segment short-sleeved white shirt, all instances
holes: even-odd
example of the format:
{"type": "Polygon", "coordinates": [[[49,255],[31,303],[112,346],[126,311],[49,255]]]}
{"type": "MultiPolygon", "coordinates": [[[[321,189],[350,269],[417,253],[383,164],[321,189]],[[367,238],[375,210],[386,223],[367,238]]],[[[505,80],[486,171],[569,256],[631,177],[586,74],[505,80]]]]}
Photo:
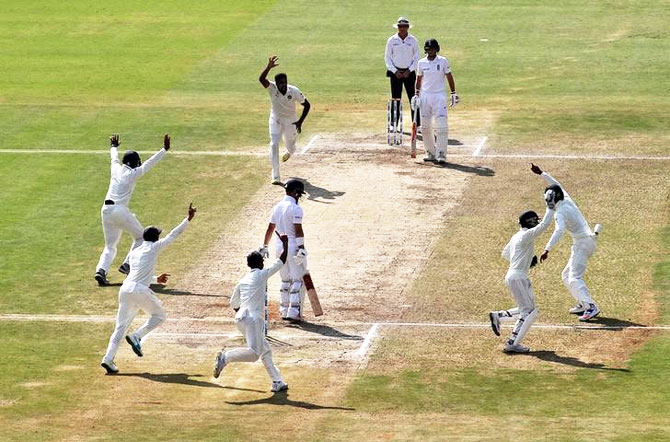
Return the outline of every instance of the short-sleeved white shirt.
{"type": "Polygon", "coordinates": [[[422,76],[421,92],[434,93],[446,92],[446,80],[445,75],[451,73],[449,61],[444,57],[437,55],[432,61],[425,57],[419,60],[417,68],[417,76],[422,76]]]}
{"type": "Polygon", "coordinates": [[[267,88],[271,102],[271,113],[269,117],[297,121],[296,102],[302,104],[304,103],[306,98],[298,88],[289,84],[287,88],[286,94],[282,94],[278,89],[275,82],[269,81],[270,84],[267,88]]]}
{"type": "Polygon", "coordinates": [[[270,223],[275,224],[275,230],[281,235],[287,235],[290,241],[295,240],[295,228],[294,224],[302,224],[303,214],[303,209],[298,205],[293,197],[286,195],[283,200],[278,203],[273,209],[271,214],[270,223]]]}

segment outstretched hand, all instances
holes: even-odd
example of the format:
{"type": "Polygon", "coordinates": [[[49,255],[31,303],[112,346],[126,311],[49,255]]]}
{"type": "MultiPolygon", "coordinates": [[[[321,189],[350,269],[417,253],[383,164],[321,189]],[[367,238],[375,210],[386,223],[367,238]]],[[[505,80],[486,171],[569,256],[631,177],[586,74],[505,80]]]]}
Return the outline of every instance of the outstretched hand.
{"type": "Polygon", "coordinates": [[[531,164],[531,171],[536,174],[539,175],[540,175],[543,173],[542,169],[538,166],[532,163],[531,164]]]}
{"type": "Polygon", "coordinates": [[[302,122],[298,120],[299,121],[297,121],[293,123],[296,127],[296,130],[298,134],[300,134],[302,129],[302,122]]]}
{"type": "Polygon", "coordinates": [[[169,134],[165,134],[164,137],[163,146],[166,151],[168,151],[170,148],[170,138],[169,134]]]}
{"type": "Polygon", "coordinates": [[[532,259],[530,264],[530,268],[531,268],[535,267],[538,263],[538,259],[536,255],[534,255],[532,259]]]}
{"type": "Polygon", "coordinates": [[[271,69],[279,65],[278,60],[279,57],[277,56],[271,56],[268,61],[267,69],[271,69]]]}
{"type": "Polygon", "coordinates": [[[110,137],[110,147],[117,147],[120,145],[119,136],[118,134],[112,134],[110,137]]]}
{"type": "Polygon", "coordinates": [[[192,206],[192,202],[191,202],[188,209],[188,221],[191,221],[195,215],[195,214],[197,211],[197,209],[196,208],[192,206]]]}
{"type": "Polygon", "coordinates": [[[164,273],[157,277],[157,282],[161,284],[166,284],[168,281],[168,277],[171,275],[167,273],[164,273]]]}
{"type": "Polygon", "coordinates": [[[540,263],[541,263],[548,259],[548,257],[549,251],[545,250],[540,257],[540,263]]]}

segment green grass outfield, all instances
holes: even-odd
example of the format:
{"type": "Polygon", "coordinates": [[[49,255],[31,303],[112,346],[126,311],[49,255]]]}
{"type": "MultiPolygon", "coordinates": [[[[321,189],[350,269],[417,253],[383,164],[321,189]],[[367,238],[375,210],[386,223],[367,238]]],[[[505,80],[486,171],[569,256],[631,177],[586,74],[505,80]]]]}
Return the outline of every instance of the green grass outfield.
{"type": "MultiPolygon", "coordinates": [[[[0,149],[106,149],[109,133],[122,133],[122,148],[158,149],[163,132],[172,134],[174,150],[258,150],[267,143],[268,98],[256,79],[271,53],[280,55],[281,67],[313,103],[301,142],[316,133],[383,132],[387,82],[383,60],[384,45],[399,14],[409,15],[419,41],[435,36],[450,59],[462,103],[457,113],[494,117],[488,143],[496,153],[668,155],[670,115],[667,55],[670,51],[670,4],[666,1],[512,1],[396,2],[283,1],[105,2],[4,1],[0,27],[0,149]]],[[[655,334],[620,371],[576,367],[573,372],[452,368],[441,360],[415,359],[412,367],[397,363],[396,352],[413,342],[401,334],[382,341],[367,370],[360,373],[335,403],[357,411],[309,411],[268,406],[257,414],[208,403],[209,394],[170,382],[154,383],[146,401],[168,403],[167,409],[141,404],[114,413],[113,422],[99,416],[100,404],[124,389],[100,376],[98,363],[110,331],[108,326],[0,322],[0,440],[118,439],[236,440],[261,420],[301,420],[304,440],[385,439],[441,440],[446,431],[460,439],[529,439],[523,428],[543,428],[549,440],[667,440],[670,436],[670,392],[667,387],[669,339],[667,333],[655,334]]],[[[116,306],[114,290],[100,292],[90,279],[103,244],[98,211],[109,181],[106,155],[31,155],[0,153],[0,313],[114,314],[116,306]]],[[[131,206],[142,222],[168,228],[180,221],[191,199],[200,209],[196,223],[162,259],[175,266],[178,279],[225,223],[234,220],[247,198],[267,182],[269,170],[265,157],[178,157],[169,156],[138,184],[131,206]]],[[[653,202],[654,211],[630,204],[624,207],[642,212],[625,220],[650,226],[642,230],[629,223],[612,233],[621,239],[630,234],[631,250],[651,249],[639,272],[651,277],[628,285],[645,293],[659,323],[670,324],[667,163],[656,163],[643,173],[606,165],[596,181],[607,186],[607,172],[617,173],[616,184],[632,189],[643,180],[639,193],[624,192],[632,201],[653,202]]],[[[572,191],[579,204],[591,204],[590,212],[616,221],[616,189],[572,191]]],[[[435,267],[453,260],[448,226],[437,249],[435,267]]],[[[433,353],[450,353],[448,336],[427,341],[433,353]]],[[[313,369],[304,376],[316,385],[327,389],[328,375],[313,369]]],[[[568,179],[587,187],[588,162],[568,179]]],[[[427,291],[423,303],[441,308],[442,292],[427,291]]],[[[503,278],[499,262],[483,269],[483,278],[503,278]]],[[[436,268],[427,268],[414,287],[429,287],[436,268]]],[[[258,439],[291,440],[291,435],[268,429],[258,439]]],[[[456,219],[451,227],[489,221],[479,212],[474,219],[456,219]]],[[[598,278],[595,283],[604,292],[616,293],[613,282],[598,278]]],[[[493,220],[492,231],[507,232],[506,217],[493,220]]],[[[634,266],[625,250],[615,249],[625,266],[634,266]]],[[[617,315],[628,314],[628,304],[615,302],[617,315]]],[[[552,304],[544,317],[557,318],[558,304],[552,304]]],[[[120,256],[129,245],[126,237],[119,246],[120,256]]],[[[296,399],[310,393],[297,387],[296,399]]],[[[593,265],[604,266],[602,254],[593,265]]]]}

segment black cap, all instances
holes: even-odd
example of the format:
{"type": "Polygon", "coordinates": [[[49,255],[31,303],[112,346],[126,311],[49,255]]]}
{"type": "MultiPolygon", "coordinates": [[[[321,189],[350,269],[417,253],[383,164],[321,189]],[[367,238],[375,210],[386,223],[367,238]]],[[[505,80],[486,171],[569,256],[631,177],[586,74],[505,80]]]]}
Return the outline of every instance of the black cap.
{"type": "Polygon", "coordinates": [[[141,160],[140,156],[136,151],[132,150],[127,150],[123,156],[122,163],[129,166],[129,167],[134,168],[139,167],[141,164],[141,160]]]}
{"type": "Polygon", "coordinates": [[[532,227],[527,222],[531,219],[539,218],[538,214],[534,211],[530,210],[526,211],[519,216],[519,223],[522,227],[526,227],[527,228],[532,227]]]}
{"type": "Polygon", "coordinates": [[[301,194],[305,193],[304,188],[304,184],[301,180],[297,179],[289,179],[285,185],[286,192],[287,194],[291,192],[296,191],[300,193],[301,194]]]}

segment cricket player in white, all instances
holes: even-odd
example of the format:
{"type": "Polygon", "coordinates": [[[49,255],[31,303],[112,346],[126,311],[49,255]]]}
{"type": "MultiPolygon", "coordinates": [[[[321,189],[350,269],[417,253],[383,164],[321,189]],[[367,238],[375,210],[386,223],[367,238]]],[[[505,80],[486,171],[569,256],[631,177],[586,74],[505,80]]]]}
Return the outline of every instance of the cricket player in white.
{"type": "Polygon", "coordinates": [[[564,284],[578,304],[568,311],[573,314],[579,314],[579,321],[586,321],[595,317],[599,314],[600,310],[591,297],[583,277],[587,266],[588,260],[596,250],[596,237],[602,229],[598,223],[592,232],[587,221],[571,197],[559,182],[535,165],[531,163],[531,171],[536,174],[542,176],[549,185],[545,190],[545,199],[548,205],[555,207],[555,229],[540,258],[541,262],[547,259],[550,251],[558,242],[565,230],[569,232],[573,240],[570,258],[562,273],[562,279],[564,284]]]}
{"type": "Polygon", "coordinates": [[[549,227],[554,210],[548,208],[541,222],[535,211],[524,212],[519,218],[520,230],[515,233],[502,252],[502,257],[511,262],[505,278],[505,282],[516,302],[517,307],[507,310],[490,312],[489,316],[493,332],[500,337],[500,321],[518,318],[511,335],[504,347],[505,353],[524,353],[529,352],[529,348],[520,344],[539,314],[539,310],[536,306],[531,282],[529,276],[529,269],[537,264],[537,257],[534,253],[534,240],[549,227]]]}
{"type": "Polygon", "coordinates": [[[445,165],[448,141],[447,97],[446,99],[445,77],[449,85],[451,92],[449,106],[453,107],[461,101],[455,90],[455,84],[448,59],[437,54],[441,49],[436,39],[430,39],[425,42],[424,50],[428,55],[418,61],[417,70],[416,91],[419,101],[424,147],[426,151],[425,161],[436,161],[445,165]],[[435,126],[433,129],[433,118],[435,126]]]}
{"type": "Polygon", "coordinates": [[[147,227],[144,231],[142,244],[131,252],[129,257],[130,271],[119,291],[119,305],[115,329],[110,339],[106,353],[102,361],[101,366],[106,369],[108,374],[114,374],[118,372],[114,360],[120,341],[134,320],[140,309],[151,315],[142,327],[125,338],[137,356],[142,357],[141,340],[150,332],[164,322],[167,316],[161,302],[149,286],[153,283],[166,283],[169,275],[165,273],[157,277],[153,275],[159,254],[183,232],[195,215],[196,209],[190,203],[187,217],[164,238],[159,240],[161,232],[159,228],[152,226],[147,227]]]}
{"type": "MultiPolygon", "coordinates": [[[[164,136],[163,148],[142,164],[139,154],[135,151],[130,150],[125,153],[121,162],[118,157],[119,135],[115,134],[110,137],[111,174],[109,187],[101,210],[101,214],[105,245],[96,268],[96,273],[94,277],[100,286],[109,285],[107,274],[117,252],[117,246],[123,231],[128,231],[133,237],[131,252],[142,243],[143,227],[135,215],[127,208],[137,181],[159,162],[170,148],[170,138],[168,134],[164,136]]],[[[119,269],[120,273],[129,274],[128,254],[119,269]]]]}
{"type": "Polygon", "coordinates": [[[280,185],[279,147],[280,139],[283,137],[287,152],[281,158],[282,162],[286,162],[295,151],[295,146],[298,134],[301,133],[302,125],[310,110],[310,104],[301,91],[295,86],[288,84],[286,73],[275,74],[275,82],[268,81],[266,77],[271,69],[277,66],[278,56],[271,56],[266,67],[259,77],[259,81],[268,91],[271,102],[271,110],[269,119],[270,147],[270,157],[272,165],[272,184],[280,185]],[[300,118],[297,118],[296,103],[302,104],[303,108],[300,118]]]}
{"type": "Polygon", "coordinates": [[[280,256],[268,269],[264,269],[263,257],[259,251],[255,251],[247,256],[247,264],[252,270],[242,278],[235,288],[229,304],[236,312],[235,320],[238,330],[245,336],[247,347],[236,348],[227,351],[222,350],[217,353],[214,366],[213,375],[217,379],[225,366],[234,362],[254,362],[260,358],[264,365],[272,381],[271,391],[276,392],[288,389],[288,384],[284,382],[278,369],[273,361],[271,348],[265,335],[265,318],[264,311],[266,307],[267,287],[267,282],[270,277],[279,271],[286,261],[288,249],[288,239],[285,235],[280,238],[283,246],[280,256]]]}
{"type": "MultiPolygon", "coordinates": [[[[282,201],[275,205],[272,211],[269,224],[264,237],[264,244],[259,250],[265,258],[269,256],[268,247],[269,242],[275,229],[279,235],[288,237],[288,258],[286,263],[280,271],[282,281],[280,288],[280,313],[283,319],[298,321],[303,320],[302,309],[305,292],[304,288],[303,277],[307,272],[307,252],[305,248],[304,234],[302,226],[303,216],[303,209],[297,204],[304,191],[304,184],[300,180],[292,179],[287,182],[285,187],[286,195],[282,201]]],[[[281,253],[281,244],[277,244],[277,256],[281,253]]]]}

